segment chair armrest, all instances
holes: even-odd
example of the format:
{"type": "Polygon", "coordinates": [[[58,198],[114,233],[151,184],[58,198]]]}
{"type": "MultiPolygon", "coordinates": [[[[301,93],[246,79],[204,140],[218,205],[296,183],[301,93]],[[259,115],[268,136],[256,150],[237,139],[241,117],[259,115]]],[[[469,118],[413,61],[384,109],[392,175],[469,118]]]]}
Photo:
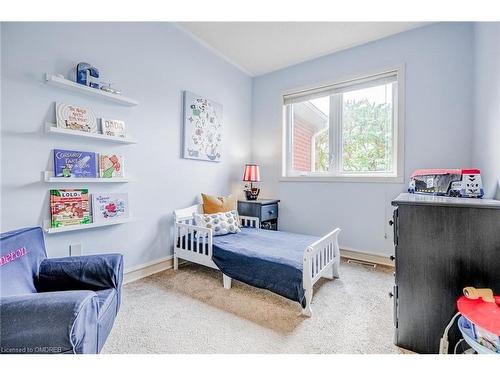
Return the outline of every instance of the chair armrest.
{"type": "Polygon", "coordinates": [[[68,290],[98,290],[112,288],[119,290],[122,284],[123,276],[123,256],[120,254],[105,254],[101,255],[94,255],[59,258],[50,258],[43,260],[39,268],[39,272],[37,282],[37,290],[41,292],[68,290]]]}
{"type": "Polygon", "coordinates": [[[97,353],[97,336],[98,298],[95,292],[89,291],[66,291],[62,292],[36,293],[0,298],[0,314],[2,321],[0,325],[0,349],[2,353],[26,353],[39,354],[62,353],[97,353]]]}

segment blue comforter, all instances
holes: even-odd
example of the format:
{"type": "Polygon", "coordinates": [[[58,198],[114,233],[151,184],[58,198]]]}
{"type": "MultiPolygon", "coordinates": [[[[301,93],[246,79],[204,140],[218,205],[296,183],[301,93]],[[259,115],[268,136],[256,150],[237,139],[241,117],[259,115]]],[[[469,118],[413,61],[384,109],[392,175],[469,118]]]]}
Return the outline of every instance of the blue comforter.
{"type": "Polygon", "coordinates": [[[303,257],[306,247],[316,241],[318,237],[278,231],[265,230],[252,228],[242,228],[241,233],[213,237],[213,261],[223,273],[230,277],[256,287],[263,288],[300,303],[305,306],[303,283],[303,257]]]}

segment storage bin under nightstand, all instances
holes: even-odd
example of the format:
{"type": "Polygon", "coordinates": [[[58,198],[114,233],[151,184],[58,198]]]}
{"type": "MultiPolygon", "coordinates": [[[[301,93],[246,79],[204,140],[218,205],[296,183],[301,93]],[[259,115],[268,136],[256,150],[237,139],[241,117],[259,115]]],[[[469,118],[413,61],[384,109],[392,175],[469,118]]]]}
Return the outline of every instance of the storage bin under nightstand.
{"type": "Polygon", "coordinates": [[[261,229],[278,230],[278,219],[279,209],[278,205],[281,200],[273,199],[260,199],[251,201],[247,200],[238,200],[238,211],[240,215],[245,216],[257,217],[260,221],[260,225],[261,229]]]}

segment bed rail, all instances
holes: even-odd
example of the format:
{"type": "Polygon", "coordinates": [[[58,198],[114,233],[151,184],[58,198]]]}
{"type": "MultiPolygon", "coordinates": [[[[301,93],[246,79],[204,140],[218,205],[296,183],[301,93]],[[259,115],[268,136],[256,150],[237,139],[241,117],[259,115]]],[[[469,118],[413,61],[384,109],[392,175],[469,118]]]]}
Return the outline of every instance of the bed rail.
{"type": "MultiPolygon", "coordinates": [[[[195,225],[194,214],[203,213],[203,209],[202,205],[194,205],[186,208],[174,211],[174,261],[174,269],[177,270],[179,259],[183,259],[189,261],[207,266],[213,268],[218,269],[212,259],[212,252],[213,238],[212,229],[195,225]]],[[[240,216],[240,221],[242,226],[247,227],[260,228],[260,223],[257,217],[240,216]]],[[[224,282],[225,287],[230,286],[230,281],[225,275],[224,282]]]]}
{"type": "Polygon", "coordinates": [[[174,262],[174,269],[178,270],[178,260],[179,258],[198,263],[214,268],[217,268],[212,260],[212,243],[213,239],[212,234],[212,229],[194,225],[183,222],[175,222],[175,227],[174,262]]]}
{"type": "Polygon", "coordinates": [[[303,314],[310,317],[312,314],[311,304],[314,284],[322,277],[331,279],[339,277],[339,272],[340,254],[338,242],[338,235],[340,232],[340,228],[337,228],[320,239],[307,247],[304,253],[303,264],[303,286],[305,291],[306,305],[302,311],[303,314]]]}

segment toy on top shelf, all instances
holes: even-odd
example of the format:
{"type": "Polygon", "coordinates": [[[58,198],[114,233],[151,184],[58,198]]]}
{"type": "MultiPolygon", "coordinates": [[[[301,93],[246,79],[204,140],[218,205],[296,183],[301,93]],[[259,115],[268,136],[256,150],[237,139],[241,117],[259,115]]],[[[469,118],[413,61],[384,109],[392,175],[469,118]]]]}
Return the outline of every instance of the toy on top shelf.
{"type": "Polygon", "coordinates": [[[479,169],[418,169],[411,175],[408,190],[409,193],[425,194],[455,197],[470,198],[482,198],[484,194],[481,177],[479,169]]]}
{"type": "Polygon", "coordinates": [[[84,62],[77,63],[76,72],[76,82],[79,84],[104,91],[110,93],[119,95],[122,91],[111,87],[112,83],[104,82],[99,82],[98,80],[100,76],[97,68],[89,64],[84,62]]]}
{"type": "Polygon", "coordinates": [[[100,87],[99,83],[97,80],[99,77],[99,70],[89,64],[84,62],[77,63],[76,72],[76,82],[83,85],[94,88],[99,89],[100,87]]]}
{"type": "Polygon", "coordinates": [[[107,92],[115,94],[120,94],[122,93],[121,90],[115,88],[111,86],[114,83],[102,82],[100,83],[102,84],[100,88],[100,89],[107,92]]]}

